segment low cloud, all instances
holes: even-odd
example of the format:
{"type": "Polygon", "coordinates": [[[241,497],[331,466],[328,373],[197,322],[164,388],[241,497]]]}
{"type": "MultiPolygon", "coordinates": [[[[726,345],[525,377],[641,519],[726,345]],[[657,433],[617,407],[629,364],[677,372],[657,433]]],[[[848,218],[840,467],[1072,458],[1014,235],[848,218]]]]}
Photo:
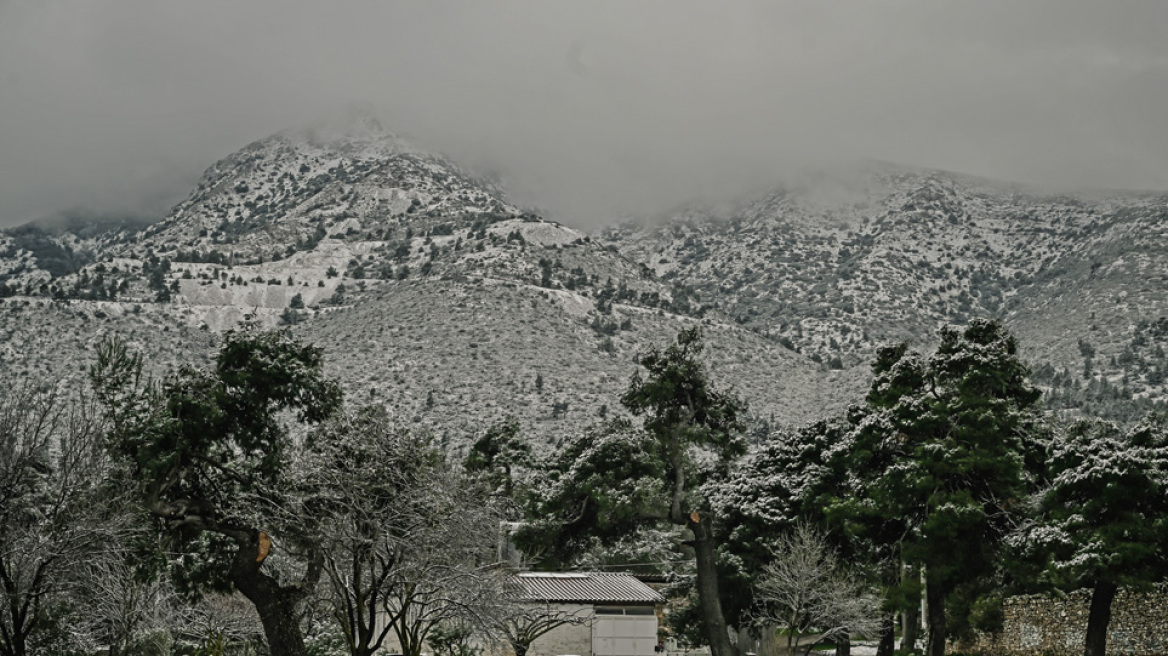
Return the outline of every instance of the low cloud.
{"type": "Polygon", "coordinates": [[[473,166],[501,173],[520,199],[572,224],[591,228],[624,214],[657,211],[692,197],[721,198],[769,184],[806,165],[873,158],[1061,187],[1168,188],[1168,131],[1163,129],[1163,107],[1168,106],[1168,2],[1061,0],[950,2],[875,0],[871,2],[374,2],[201,2],[0,0],[0,225],[10,225],[71,207],[159,214],[186,193],[204,167],[252,140],[358,102],[378,105],[396,130],[473,166]]]}

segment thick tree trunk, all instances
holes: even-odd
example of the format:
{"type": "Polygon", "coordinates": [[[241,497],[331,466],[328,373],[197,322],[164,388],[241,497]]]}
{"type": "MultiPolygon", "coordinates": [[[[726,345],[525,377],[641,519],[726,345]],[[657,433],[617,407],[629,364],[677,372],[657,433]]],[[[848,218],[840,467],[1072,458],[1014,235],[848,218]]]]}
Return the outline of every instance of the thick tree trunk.
{"type": "Polygon", "coordinates": [[[378,651],[378,649],[372,646],[367,642],[363,642],[355,646],[350,646],[350,650],[351,656],[374,656],[378,651]]]}
{"type": "Polygon", "coordinates": [[[903,620],[901,650],[907,652],[916,651],[919,632],[920,609],[919,605],[914,605],[904,610],[903,615],[903,620]]]}
{"type": "Polygon", "coordinates": [[[851,656],[851,651],[850,636],[846,635],[838,640],[836,644],[835,656],[851,656]]]}
{"type": "Polygon", "coordinates": [[[11,634],[6,633],[4,641],[0,641],[0,655],[27,656],[27,642],[35,627],[35,621],[31,623],[25,624],[23,616],[18,616],[19,622],[11,634]]]}
{"type": "MultiPolygon", "coordinates": [[[[919,593],[909,606],[902,612],[902,633],[901,650],[907,652],[914,652],[917,648],[917,643],[919,635],[920,611],[920,598],[919,593]]],[[[912,580],[914,584],[921,580],[921,570],[916,564],[901,568],[902,582],[912,580]]]]}
{"type": "Polygon", "coordinates": [[[350,648],[352,656],[373,656],[378,651],[367,642],[363,642],[354,648],[350,648]]]}
{"type": "Polygon", "coordinates": [[[926,582],[927,639],[926,646],[926,656],[944,656],[946,646],[945,591],[940,582],[931,577],[926,582]]]}
{"type": "MultiPolygon", "coordinates": [[[[17,577],[10,574],[6,563],[0,558],[0,580],[3,584],[3,591],[8,595],[7,604],[8,608],[3,609],[7,621],[0,621],[0,656],[26,656],[28,639],[32,634],[38,622],[36,609],[31,606],[36,596],[29,591],[22,590],[14,581],[17,577]]],[[[37,571],[32,591],[36,591],[44,569],[44,564],[37,571]]]]}
{"type": "Polygon", "coordinates": [[[709,517],[701,517],[698,522],[688,520],[687,525],[694,534],[693,546],[695,550],[697,583],[702,616],[707,628],[711,652],[711,656],[736,656],[736,652],[730,642],[725,619],[720,601],[715,549],[711,533],[711,521],[709,517]]]}
{"type": "MultiPolygon", "coordinates": [[[[288,587],[279,585],[275,579],[261,571],[262,563],[259,557],[258,534],[246,543],[237,541],[238,547],[230,571],[231,580],[236,588],[253,603],[260,617],[271,656],[306,656],[306,650],[297,610],[298,604],[303,600],[305,587],[299,586],[288,587]]],[[[315,585],[315,578],[312,573],[313,568],[310,564],[308,579],[315,585]]]]}
{"type": "Polygon", "coordinates": [[[884,617],[881,622],[878,646],[877,647],[877,656],[892,656],[895,648],[895,615],[891,614],[884,617]]]}
{"type": "Polygon", "coordinates": [[[26,656],[26,636],[23,634],[16,634],[10,637],[6,637],[6,642],[0,642],[0,656],[26,656]]]}
{"type": "Polygon", "coordinates": [[[1111,618],[1111,605],[1117,591],[1117,587],[1114,583],[1106,582],[1096,582],[1092,594],[1085,643],[1085,656],[1105,656],[1108,626],[1111,618]]]}

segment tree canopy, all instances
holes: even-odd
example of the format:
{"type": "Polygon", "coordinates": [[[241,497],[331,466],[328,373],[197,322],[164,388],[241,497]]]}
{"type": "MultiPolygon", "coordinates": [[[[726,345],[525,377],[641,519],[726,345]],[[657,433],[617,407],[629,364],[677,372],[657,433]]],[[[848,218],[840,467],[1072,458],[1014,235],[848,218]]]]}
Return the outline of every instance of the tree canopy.
{"type": "Polygon", "coordinates": [[[855,441],[847,463],[855,479],[855,496],[842,499],[839,505],[869,530],[884,534],[878,541],[888,543],[892,535],[904,561],[925,568],[928,616],[928,655],[942,656],[946,638],[945,602],[959,584],[987,574],[995,568],[1003,538],[1013,529],[1014,508],[1026,498],[1032,484],[1026,464],[1034,425],[1033,411],[1041,393],[1027,381],[1028,369],[1019,357],[1016,340],[996,322],[976,319],[963,329],[948,325],[940,330],[940,346],[928,357],[910,351],[905,343],[879,349],[874,366],[874,378],[865,407],[854,413],[855,441]]]}
{"type": "Polygon", "coordinates": [[[212,370],[185,367],[157,383],[143,379],[141,358],[119,341],[103,341],[90,377],[110,420],[109,449],[124,464],[131,480],[136,481],[143,506],[158,520],[160,528],[176,550],[189,556],[168,562],[182,588],[191,593],[234,586],[257,606],[273,654],[304,654],[304,644],[295,608],[314,587],[323,563],[318,549],[290,526],[274,537],[264,520],[272,516],[270,508],[281,504],[280,482],[291,437],[283,415],[290,412],[299,423],[319,423],[341,406],[340,386],[324,377],[321,349],[298,342],[285,332],[262,332],[252,329],[227,334],[212,370]],[[269,550],[302,563],[300,581],[287,584],[265,566],[269,550]]]}
{"type": "Polygon", "coordinates": [[[714,388],[699,357],[704,348],[699,327],[681,330],[673,343],[663,349],[651,349],[637,360],[645,371],[634,373],[621,402],[635,416],[644,417],[639,427],[625,420],[614,420],[574,441],[553,463],[548,486],[535,500],[530,515],[539,519],[516,535],[527,547],[543,548],[563,558],[598,537],[613,539],[629,535],[642,528],[667,522],[686,529],[691,537],[684,541],[695,553],[701,615],[714,656],[730,656],[732,652],[721,607],[711,505],[702,493],[702,483],[725,474],[731,460],[745,451],[740,418],[742,403],[734,396],[714,388]]]}
{"type": "Polygon", "coordinates": [[[1039,520],[1012,536],[1016,547],[1042,566],[1041,579],[1067,591],[1086,586],[1093,589],[1085,645],[1086,656],[1104,655],[1111,603],[1119,586],[1141,586],[1168,578],[1168,424],[1163,415],[1151,414],[1125,435],[1115,424],[1096,420],[1078,420],[1053,441],[1049,463],[1050,482],[1041,493],[1039,520]]]}

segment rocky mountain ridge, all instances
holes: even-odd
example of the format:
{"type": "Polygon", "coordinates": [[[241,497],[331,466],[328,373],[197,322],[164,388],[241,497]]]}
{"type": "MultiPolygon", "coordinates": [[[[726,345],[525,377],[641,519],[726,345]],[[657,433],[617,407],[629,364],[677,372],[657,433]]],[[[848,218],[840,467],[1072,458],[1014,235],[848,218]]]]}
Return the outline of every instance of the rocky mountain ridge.
{"type": "Polygon", "coordinates": [[[1168,196],[1151,194],[1044,195],[971,177],[878,164],[812,177],[721,209],[692,205],[655,220],[614,226],[590,235],[509,204],[501,188],[404,141],[367,116],[340,127],[283,132],[245,147],[210,167],[196,188],[162,220],[151,225],[83,223],[52,231],[29,225],[0,235],[0,370],[17,377],[78,378],[101,335],[117,332],[145,352],[158,371],[181,360],[206,361],[220,333],[248,320],[290,329],[326,349],[329,365],[355,403],[381,403],[404,422],[425,427],[455,449],[491,422],[516,415],[538,442],[554,445],[583,425],[616,411],[636,354],[698,321],[706,327],[712,375],[749,401],[754,430],[811,420],[839,410],[862,395],[874,346],[893,339],[927,346],[941,323],[996,316],[1015,331],[1057,407],[1130,415],[1164,399],[1168,196]]]}
{"type": "Polygon", "coordinates": [[[661,221],[608,228],[601,241],[617,244],[631,258],[648,263],[660,279],[691,288],[721,314],[838,370],[866,364],[876,344],[894,341],[928,344],[938,325],[983,317],[999,318],[1016,333],[1041,383],[1055,391],[1068,386],[1147,403],[1165,398],[1163,343],[1157,336],[1168,301],[1168,194],[1116,193],[1045,195],[1014,186],[941,172],[876,166],[810,187],[788,186],[720,213],[689,208],[661,221]]]}

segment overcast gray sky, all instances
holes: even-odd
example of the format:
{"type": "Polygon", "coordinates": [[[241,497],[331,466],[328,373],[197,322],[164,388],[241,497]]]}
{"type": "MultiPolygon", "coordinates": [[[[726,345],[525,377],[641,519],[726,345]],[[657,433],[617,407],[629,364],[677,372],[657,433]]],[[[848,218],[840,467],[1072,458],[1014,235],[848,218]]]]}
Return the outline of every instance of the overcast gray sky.
{"type": "Polygon", "coordinates": [[[695,195],[720,195],[769,182],[808,163],[873,158],[1048,185],[1168,189],[1168,1],[1106,0],[925,0],[650,2],[316,1],[0,0],[0,226],[73,207],[160,213],[184,195],[206,166],[250,141],[355,102],[380,106],[394,129],[470,163],[500,170],[521,197],[576,225],[594,226],[619,213],[653,211],[695,195]]]}

